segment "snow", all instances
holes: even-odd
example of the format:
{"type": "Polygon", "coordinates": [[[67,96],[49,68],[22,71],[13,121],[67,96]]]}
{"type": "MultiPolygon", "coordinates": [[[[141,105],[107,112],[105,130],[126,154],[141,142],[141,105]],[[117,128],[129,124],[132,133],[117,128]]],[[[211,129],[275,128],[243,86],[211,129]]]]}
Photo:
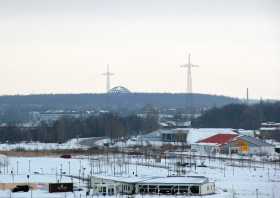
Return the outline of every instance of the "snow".
{"type": "Polygon", "coordinates": [[[216,143],[202,142],[198,142],[200,143],[195,143],[191,145],[200,145],[213,146],[218,146],[221,144],[216,143]]]}
{"type": "MultiPolygon", "coordinates": [[[[168,177],[166,176],[176,175],[175,167],[176,159],[162,159],[159,163],[152,159],[147,159],[141,156],[129,156],[115,155],[75,156],[71,159],[64,159],[56,157],[7,157],[0,154],[0,188],[3,183],[19,183],[28,181],[27,175],[30,175],[29,182],[40,184],[40,188],[32,191],[34,198],[61,198],[65,197],[70,198],[78,197],[85,198],[86,183],[73,179],[65,175],[73,175],[79,177],[88,176],[92,174],[96,176],[101,176],[105,178],[117,178],[120,180],[133,182],[138,181],[144,181],[143,179],[147,178],[159,183],[170,182],[183,182],[183,177],[168,177]],[[68,193],[55,193],[49,194],[46,187],[48,183],[53,183],[59,180],[62,182],[74,182],[74,186],[83,188],[84,190],[80,192],[68,193]]],[[[204,176],[215,182],[216,190],[216,194],[207,196],[204,198],[229,198],[233,197],[240,198],[255,198],[258,192],[258,198],[277,198],[280,193],[280,162],[255,162],[249,163],[240,161],[243,159],[248,159],[261,160],[261,157],[253,156],[254,157],[233,155],[232,159],[214,160],[200,156],[193,159],[199,164],[204,163],[207,167],[180,167],[186,171],[188,176],[204,176]]],[[[25,143],[16,144],[12,145],[8,144],[0,144],[0,150],[9,150],[21,148],[28,150],[34,150],[86,148],[86,146],[80,145],[81,141],[89,139],[73,139],[63,144],[25,143]]],[[[191,128],[188,134],[188,143],[194,143],[202,139],[221,133],[234,134],[233,129],[197,129],[191,128]]],[[[150,144],[159,146],[164,143],[160,141],[140,141],[141,138],[125,141],[116,142],[113,146],[124,147],[139,144],[147,145],[150,144]]],[[[29,198],[31,192],[25,193],[10,193],[10,190],[0,190],[0,198],[29,198]]],[[[106,138],[102,139],[96,139],[95,145],[101,146],[111,141],[106,138]]],[[[158,197],[151,195],[136,195],[135,198],[143,198],[158,197]]],[[[275,155],[272,159],[279,159],[279,155],[275,155]]],[[[220,157],[228,157],[221,154],[220,157]]],[[[94,198],[99,196],[93,195],[94,198]]]]}
{"type": "Polygon", "coordinates": [[[104,146],[104,144],[108,144],[112,142],[111,141],[109,138],[106,138],[99,140],[94,143],[99,146],[104,146]]]}
{"type": "MultiPolygon", "coordinates": [[[[108,138],[97,138],[94,137],[90,138],[83,138],[75,139],[77,138],[72,139],[67,142],[61,144],[55,143],[26,142],[24,142],[13,144],[4,143],[0,144],[0,150],[4,151],[13,150],[53,150],[60,149],[58,150],[77,149],[86,149],[91,146],[87,144],[83,144],[84,140],[92,140],[93,144],[92,145],[103,147],[104,144],[111,143],[111,140],[108,138]]],[[[209,137],[214,135],[223,133],[224,134],[236,134],[233,129],[227,128],[192,128],[188,129],[188,128],[181,129],[177,128],[170,131],[175,133],[179,131],[188,133],[187,138],[187,143],[192,144],[198,141],[209,137]]],[[[167,132],[164,130],[158,130],[142,136],[138,136],[135,142],[135,139],[130,139],[124,142],[124,141],[115,142],[112,146],[111,144],[110,147],[128,147],[137,145],[141,145],[145,146],[149,145],[156,146],[161,146],[165,144],[175,144],[171,142],[161,142],[161,133],[167,132]]]]}
{"type": "Polygon", "coordinates": [[[141,182],[145,180],[149,180],[154,178],[155,177],[147,176],[114,176],[98,175],[93,175],[94,177],[102,179],[115,181],[119,182],[130,183],[134,183],[141,182]]]}
{"type": "Polygon", "coordinates": [[[198,183],[204,183],[208,179],[204,177],[190,176],[186,177],[182,176],[183,177],[171,176],[167,177],[149,176],[116,176],[96,175],[92,175],[95,177],[107,180],[118,181],[116,182],[133,183],[147,183],[152,184],[150,183],[157,184],[161,183],[164,184],[182,184],[189,183],[193,184],[198,183]]]}
{"type": "Polygon", "coordinates": [[[0,166],[1,166],[7,163],[8,161],[8,160],[7,156],[3,155],[0,155],[0,166]]]}
{"type": "Polygon", "coordinates": [[[193,184],[199,184],[203,183],[207,181],[207,178],[203,177],[190,177],[192,176],[186,177],[179,177],[174,176],[170,177],[164,177],[152,179],[144,180],[146,181],[141,181],[141,183],[158,184],[186,184],[184,183],[193,184]]]}
{"type": "MultiPolygon", "coordinates": [[[[238,134],[232,130],[234,129],[226,128],[183,128],[185,129],[179,128],[175,128],[177,129],[165,130],[159,130],[140,136],[137,137],[136,141],[134,140],[129,140],[125,142],[117,142],[113,145],[109,147],[127,147],[131,146],[140,145],[146,146],[148,145],[157,146],[161,146],[165,144],[177,144],[179,143],[169,142],[165,142],[161,141],[161,134],[166,133],[171,133],[186,132],[187,134],[187,143],[190,144],[196,143],[198,141],[209,137],[218,134],[238,134]]],[[[109,142],[109,139],[104,139],[96,142],[97,145],[103,146],[105,142],[109,142]]]]}
{"type": "MultiPolygon", "coordinates": [[[[105,177],[112,178],[115,171],[115,175],[126,180],[135,181],[141,178],[154,178],[154,182],[180,182],[184,177],[165,177],[176,173],[173,171],[176,160],[172,159],[161,160],[158,164],[152,159],[144,159],[143,157],[129,156],[124,156],[125,165],[121,162],[122,155],[108,156],[97,155],[92,157],[86,156],[77,156],[72,159],[64,159],[56,157],[8,157],[9,163],[7,167],[1,166],[0,183],[27,182],[27,174],[30,174],[29,183],[38,183],[42,186],[50,182],[55,182],[61,179],[61,182],[69,182],[73,180],[65,175],[60,176],[60,172],[77,176],[82,175],[86,176],[90,174],[91,167],[95,175],[102,175],[105,177]],[[165,164],[169,169],[162,168],[165,164]],[[133,175],[137,172],[137,177],[133,175]],[[145,166],[139,164],[146,164],[145,166]],[[156,167],[161,165],[162,167],[156,167]],[[13,170],[13,176],[11,173],[13,170]]],[[[280,194],[280,163],[261,163],[255,162],[251,163],[234,161],[233,163],[226,162],[222,160],[215,160],[197,157],[195,161],[199,164],[203,162],[208,167],[188,167],[184,168],[189,176],[203,176],[208,177],[210,181],[214,181],[216,188],[216,194],[207,196],[204,198],[228,198],[232,197],[241,198],[255,198],[257,192],[259,198],[268,198],[273,197],[277,198],[280,194]]],[[[85,198],[86,191],[71,193],[55,193],[49,194],[45,187],[32,191],[34,198],[61,198],[65,197],[70,198],[78,197],[85,198]]],[[[11,198],[30,198],[31,192],[27,193],[12,193],[11,198]]],[[[0,190],[0,198],[6,198],[10,197],[10,190],[0,190]]],[[[86,188],[86,183],[73,179],[75,186],[79,186],[84,189],[86,188]]],[[[148,198],[159,196],[145,195],[137,195],[136,198],[148,198]]],[[[93,195],[94,198],[99,196],[93,195]]]]}
{"type": "Polygon", "coordinates": [[[255,136],[254,131],[255,130],[250,130],[238,129],[238,133],[242,135],[245,135],[253,137],[255,136]]]}
{"type": "Polygon", "coordinates": [[[0,144],[0,150],[4,151],[13,150],[52,150],[59,149],[57,150],[76,149],[86,149],[87,147],[83,145],[80,144],[80,140],[81,141],[89,138],[82,138],[76,139],[77,138],[73,139],[61,144],[55,143],[50,143],[32,142],[24,142],[12,144],[4,143],[0,144]]]}
{"type": "Polygon", "coordinates": [[[275,127],[261,127],[260,129],[262,132],[267,131],[272,131],[279,130],[279,128],[275,127]]]}

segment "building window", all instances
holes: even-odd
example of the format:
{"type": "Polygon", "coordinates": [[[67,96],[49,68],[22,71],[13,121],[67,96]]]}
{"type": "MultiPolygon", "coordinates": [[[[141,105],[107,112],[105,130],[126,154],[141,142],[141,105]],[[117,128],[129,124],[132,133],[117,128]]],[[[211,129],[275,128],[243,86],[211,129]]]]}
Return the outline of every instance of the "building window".
{"type": "Polygon", "coordinates": [[[190,192],[193,194],[199,194],[199,186],[191,186],[190,188],[190,192]]]}

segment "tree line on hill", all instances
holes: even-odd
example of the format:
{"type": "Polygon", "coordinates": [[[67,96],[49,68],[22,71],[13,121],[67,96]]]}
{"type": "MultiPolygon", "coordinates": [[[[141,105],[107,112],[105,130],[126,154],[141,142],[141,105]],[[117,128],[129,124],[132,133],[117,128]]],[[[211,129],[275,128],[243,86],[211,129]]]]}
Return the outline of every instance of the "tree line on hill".
{"type": "Polygon", "coordinates": [[[111,94],[53,94],[31,95],[0,96],[0,105],[8,106],[10,105],[14,106],[35,107],[57,108],[61,109],[68,108],[83,108],[88,109],[88,107],[99,107],[103,108],[109,106],[113,108],[116,107],[120,108],[135,109],[140,108],[148,104],[156,105],[158,107],[185,107],[187,102],[191,100],[193,101],[192,106],[202,108],[206,107],[221,106],[232,103],[238,103],[241,101],[239,99],[230,97],[214,95],[202,94],[195,93],[191,94],[179,93],[124,93],[126,94],[118,93],[113,93],[111,94]]]}
{"type": "Polygon", "coordinates": [[[193,109],[199,110],[215,106],[219,107],[231,103],[240,103],[239,99],[223,96],[201,94],[169,93],[133,93],[119,94],[56,94],[34,95],[0,96],[0,121],[5,123],[18,122],[26,122],[29,118],[29,112],[36,111],[41,112],[49,110],[70,110],[83,111],[91,109],[104,110],[104,109],[128,115],[133,112],[138,111],[148,104],[152,105],[158,108],[184,108],[192,106],[193,109]]]}
{"type": "Polygon", "coordinates": [[[214,128],[224,128],[247,129],[259,129],[262,122],[269,122],[267,121],[276,122],[280,122],[280,102],[261,102],[253,105],[239,104],[233,104],[227,105],[223,107],[217,108],[213,108],[205,112],[199,117],[193,120],[192,121],[192,126],[197,128],[201,127],[214,128]]]}
{"type": "Polygon", "coordinates": [[[152,131],[158,129],[158,125],[157,118],[149,115],[145,118],[142,118],[135,115],[131,115],[123,117],[117,114],[113,113],[107,113],[96,116],[94,116],[87,118],[75,118],[65,117],[60,119],[56,121],[51,125],[44,123],[37,127],[29,128],[19,127],[12,125],[4,127],[0,127],[0,142],[7,142],[12,143],[24,141],[32,141],[49,142],[62,143],[68,140],[73,138],[100,137],[106,136],[114,139],[122,137],[127,137],[131,135],[136,135],[140,133],[144,133],[152,131]]]}

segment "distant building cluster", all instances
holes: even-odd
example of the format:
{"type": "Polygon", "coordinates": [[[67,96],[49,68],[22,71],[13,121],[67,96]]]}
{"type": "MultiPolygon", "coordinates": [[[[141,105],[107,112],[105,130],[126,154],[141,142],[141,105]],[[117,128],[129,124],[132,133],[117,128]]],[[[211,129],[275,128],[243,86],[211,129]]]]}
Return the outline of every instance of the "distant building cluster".
{"type": "Polygon", "coordinates": [[[100,113],[92,110],[82,111],[73,111],[55,110],[47,110],[49,111],[38,112],[34,112],[34,111],[30,113],[31,121],[35,126],[40,124],[41,123],[52,124],[56,121],[62,118],[85,118],[98,113],[100,113]]]}
{"type": "Polygon", "coordinates": [[[248,131],[241,130],[241,134],[238,130],[230,129],[201,128],[198,129],[194,128],[175,128],[173,129],[162,129],[146,134],[142,135],[138,137],[138,141],[141,141],[142,143],[159,145],[160,144],[188,145],[190,145],[192,152],[198,153],[202,155],[214,155],[219,153],[224,154],[230,154],[253,155],[269,155],[275,153],[275,145],[274,145],[256,137],[244,134],[249,134],[248,131]]]}
{"type": "Polygon", "coordinates": [[[273,139],[279,142],[280,142],[280,123],[272,122],[263,122],[261,125],[260,129],[258,133],[260,137],[260,138],[265,139],[273,139]]]}

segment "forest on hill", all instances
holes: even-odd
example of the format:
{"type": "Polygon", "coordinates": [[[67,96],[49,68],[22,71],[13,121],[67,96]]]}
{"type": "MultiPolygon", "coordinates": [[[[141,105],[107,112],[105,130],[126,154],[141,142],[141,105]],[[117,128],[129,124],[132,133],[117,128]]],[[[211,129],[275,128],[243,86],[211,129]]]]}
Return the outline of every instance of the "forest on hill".
{"type": "Polygon", "coordinates": [[[200,108],[216,106],[221,106],[232,103],[236,103],[240,102],[239,99],[223,96],[212,95],[202,94],[192,94],[190,97],[190,94],[178,93],[175,94],[171,93],[124,93],[126,94],[118,93],[113,93],[111,94],[57,94],[35,95],[26,95],[4,96],[0,96],[0,108],[6,106],[23,106],[31,108],[73,108],[103,107],[120,108],[134,109],[141,108],[147,104],[150,104],[159,107],[185,107],[188,101],[192,100],[193,106],[200,108]]]}
{"type": "Polygon", "coordinates": [[[48,142],[61,143],[65,142],[70,139],[80,137],[78,138],[95,137],[109,137],[115,139],[122,137],[127,137],[132,135],[136,135],[140,133],[144,133],[152,131],[158,129],[157,117],[149,116],[145,118],[141,118],[135,115],[123,116],[113,113],[107,113],[96,116],[94,116],[87,118],[73,118],[65,117],[60,119],[56,121],[51,125],[45,123],[41,123],[41,125],[36,127],[28,127],[28,128],[11,125],[3,127],[0,127],[0,142],[5,142],[14,143],[24,141],[28,142],[33,141],[48,142]]]}
{"type": "Polygon", "coordinates": [[[221,107],[216,107],[206,111],[199,117],[193,120],[192,123],[193,127],[225,128],[246,129],[259,129],[262,122],[269,122],[267,121],[276,122],[280,122],[280,102],[261,102],[253,105],[239,104],[231,104],[221,107]]]}
{"type": "Polygon", "coordinates": [[[125,115],[141,111],[141,109],[147,105],[151,105],[159,109],[166,109],[173,108],[177,109],[181,108],[185,109],[186,107],[190,110],[190,107],[198,112],[204,109],[211,108],[215,106],[218,107],[228,104],[242,102],[238,99],[224,96],[220,96],[203,94],[189,94],[179,93],[175,94],[169,93],[113,93],[111,94],[56,94],[32,95],[0,96],[0,122],[9,123],[24,122],[28,122],[30,118],[30,112],[35,111],[40,112],[56,110],[65,110],[67,111],[72,110],[76,111],[99,110],[107,110],[119,113],[125,115]]]}

